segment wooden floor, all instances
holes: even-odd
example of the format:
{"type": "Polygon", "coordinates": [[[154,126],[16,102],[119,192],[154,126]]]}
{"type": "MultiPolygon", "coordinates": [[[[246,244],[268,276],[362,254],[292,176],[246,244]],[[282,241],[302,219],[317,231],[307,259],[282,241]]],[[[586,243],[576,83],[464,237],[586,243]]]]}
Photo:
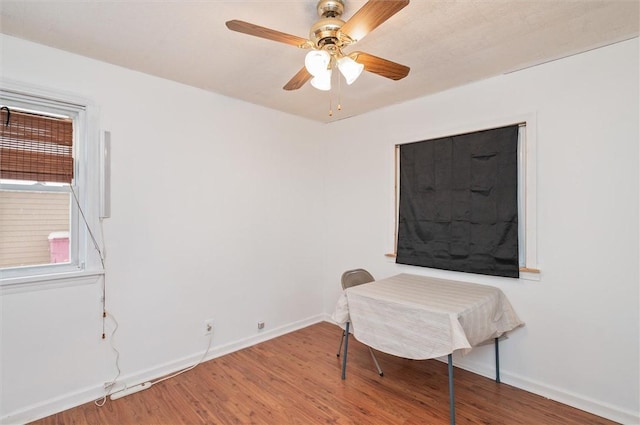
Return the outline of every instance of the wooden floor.
{"type": "MultiPolygon", "coordinates": [[[[40,425],[61,424],[272,424],[449,424],[448,378],[446,364],[435,360],[413,361],[377,353],[385,377],[378,377],[367,348],[350,337],[347,380],[340,380],[340,358],[335,357],[341,330],[330,323],[320,323],[246,349],[209,361],[186,373],[153,386],[149,389],[114,401],[109,400],[102,408],[89,403],[35,422],[40,425]]],[[[615,423],[581,411],[460,369],[454,369],[457,424],[563,424],[611,424],[615,423]]]]}

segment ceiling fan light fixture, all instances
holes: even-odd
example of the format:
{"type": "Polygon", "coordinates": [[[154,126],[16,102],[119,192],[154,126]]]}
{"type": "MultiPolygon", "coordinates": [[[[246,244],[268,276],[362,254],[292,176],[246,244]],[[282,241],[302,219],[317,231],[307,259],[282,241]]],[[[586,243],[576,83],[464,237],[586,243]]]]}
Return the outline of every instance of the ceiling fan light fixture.
{"type": "Polygon", "coordinates": [[[331,90],[331,76],[333,68],[337,68],[346,80],[347,84],[352,84],[364,70],[394,80],[400,80],[409,74],[410,68],[400,64],[362,52],[355,52],[348,55],[343,54],[342,49],[350,46],[386,21],[409,4],[410,0],[369,0],[346,21],[342,20],[345,0],[317,0],[317,11],[320,18],[311,26],[308,39],[239,20],[226,21],[226,25],[229,30],[305,49],[311,49],[305,57],[305,65],[283,86],[284,90],[298,90],[310,80],[313,87],[322,90],[331,90]]]}
{"type": "Polygon", "coordinates": [[[328,70],[331,60],[329,53],[323,50],[313,50],[308,52],[305,58],[305,66],[308,72],[315,77],[322,75],[328,70]]]}
{"type": "Polygon", "coordinates": [[[357,62],[348,56],[345,56],[337,60],[338,69],[344,77],[348,85],[351,85],[360,75],[364,69],[364,65],[357,62]]]}
{"type": "Polygon", "coordinates": [[[324,72],[314,76],[315,77],[311,79],[310,83],[313,87],[319,90],[326,91],[331,90],[331,79],[332,73],[331,69],[326,69],[324,72]]]}

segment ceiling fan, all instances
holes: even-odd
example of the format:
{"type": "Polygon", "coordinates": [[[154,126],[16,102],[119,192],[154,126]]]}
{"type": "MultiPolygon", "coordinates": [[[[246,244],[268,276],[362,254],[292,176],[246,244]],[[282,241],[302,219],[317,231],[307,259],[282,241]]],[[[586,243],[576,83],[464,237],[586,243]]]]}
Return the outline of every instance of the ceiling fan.
{"type": "Polygon", "coordinates": [[[312,25],[308,39],[238,20],[227,21],[226,25],[230,30],[279,42],[310,50],[305,57],[305,66],[283,87],[286,91],[300,89],[310,78],[312,86],[321,90],[331,90],[331,71],[336,67],[345,78],[348,85],[353,83],[363,70],[394,80],[400,80],[408,75],[410,67],[362,52],[345,53],[343,49],[354,44],[410,3],[409,0],[370,0],[346,22],[341,19],[344,9],[344,0],[318,0],[317,9],[320,19],[312,25]]]}

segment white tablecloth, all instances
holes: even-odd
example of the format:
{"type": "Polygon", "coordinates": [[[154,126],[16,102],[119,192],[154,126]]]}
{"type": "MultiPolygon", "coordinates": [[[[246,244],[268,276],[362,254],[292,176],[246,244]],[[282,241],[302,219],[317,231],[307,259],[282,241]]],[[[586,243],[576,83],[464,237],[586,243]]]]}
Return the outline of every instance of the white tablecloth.
{"type": "Polygon", "coordinates": [[[350,288],[344,292],[338,301],[333,318],[338,324],[350,321],[356,339],[380,351],[406,358],[417,359],[426,359],[444,356],[462,348],[466,354],[472,347],[486,341],[495,338],[524,324],[518,317],[503,292],[495,287],[407,274],[399,275],[350,288]]]}

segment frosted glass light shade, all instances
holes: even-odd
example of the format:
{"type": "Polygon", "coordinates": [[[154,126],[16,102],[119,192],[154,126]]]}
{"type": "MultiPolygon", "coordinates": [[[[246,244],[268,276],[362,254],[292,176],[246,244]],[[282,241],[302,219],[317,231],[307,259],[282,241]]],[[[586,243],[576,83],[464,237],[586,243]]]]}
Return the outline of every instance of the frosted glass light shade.
{"type": "Polygon", "coordinates": [[[330,63],[331,59],[329,53],[323,50],[313,50],[306,54],[305,61],[305,66],[308,72],[315,77],[316,77],[326,71],[330,63]]]}
{"type": "Polygon", "coordinates": [[[364,69],[364,65],[358,63],[349,57],[345,56],[337,60],[338,67],[340,71],[344,77],[348,85],[352,84],[360,75],[364,69]]]}
{"type": "Polygon", "coordinates": [[[325,71],[315,76],[310,81],[311,85],[317,89],[325,91],[329,91],[331,88],[331,77],[332,73],[331,69],[325,69],[325,71]]]}

